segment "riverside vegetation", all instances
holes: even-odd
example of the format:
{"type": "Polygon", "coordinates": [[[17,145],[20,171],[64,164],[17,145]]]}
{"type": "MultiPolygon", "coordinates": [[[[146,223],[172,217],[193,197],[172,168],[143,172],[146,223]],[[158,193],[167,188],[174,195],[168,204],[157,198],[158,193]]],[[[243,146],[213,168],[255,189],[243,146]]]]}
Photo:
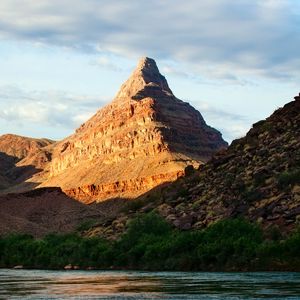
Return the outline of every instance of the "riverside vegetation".
{"type": "Polygon", "coordinates": [[[43,268],[60,269],[69,264],[80,268],[115,269],[171,270],[210,270],[214,271],[263,270],[300,270],[300,227],[284,238],[276,227],[263,230],[257,225],[240,218],[223,220],[213,224],[203,230],[181,231],[173,228],[160,216],[152,212],[139,216],[131,221],[126,232],[117,241],[110,241],[97,237],[88,238],[81,236],[79,232],[65,235],[50,234],[41,239],[36,239],[29,235],[12,234],[0,237],[0,267],[12,267],[16,265],[22,265],[27,268],[43,268]]]}

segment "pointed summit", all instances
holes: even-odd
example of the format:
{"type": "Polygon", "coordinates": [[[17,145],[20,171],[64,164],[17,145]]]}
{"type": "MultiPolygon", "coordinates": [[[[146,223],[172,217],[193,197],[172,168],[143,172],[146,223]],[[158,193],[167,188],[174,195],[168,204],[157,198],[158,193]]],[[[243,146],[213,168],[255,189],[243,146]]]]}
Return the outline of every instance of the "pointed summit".
{"type": "Polygon", "coordinates": [[[159,70],[154,59],[147,57],[142,57],[139,61],[136,69],[138,69],[142,71],[148,72],[159,73],[159,70]]]}
{"type": "Polygon", "coordinates": [[[126,98],[130,98],[134,100],[140,100],[144,98],[154,96],[158,94],[161,95],[165,94],[170,96],[174,96],[172,92],[168,85],[167,81],[163,75],[161,75],[154,59],[146,57],[144,57],[139,60],[137,67],[129,78],[122,86],[116,97],[118,100],[126,98]]]}

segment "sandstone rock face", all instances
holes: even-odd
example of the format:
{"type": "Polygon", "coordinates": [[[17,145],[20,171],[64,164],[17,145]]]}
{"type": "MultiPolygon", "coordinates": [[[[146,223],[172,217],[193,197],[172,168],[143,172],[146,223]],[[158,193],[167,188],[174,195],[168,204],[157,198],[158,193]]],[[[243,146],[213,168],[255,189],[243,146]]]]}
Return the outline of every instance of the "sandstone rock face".
{"type": "Polygon", "coordinates": [[[154,60],[149,58],[143,58],[128,80],[121,87],[114,100],[95,114],[92,118],[78,128],[74,134],[59,142],[53,143],[48,140],[37,140],[9,135],[0,138],[0,147],[6,155],[13,157],[13,174],[9,177],[13,182],[7,183],[5,174],[0,173],[0,184],[10,192],[17,192],[39,187],[60,187],[71,197],[87,203],[115,198],[134,198],[163,183],[173,181],[184,174],[184,170],[187,165],[198,166],[206,161],[217,151],[228,146],[222,138],[220,133],[206,124],[200,113],[188,104],[176,98],[170,89],[166,80],[160,73],[154,60]]]}
{"type": "Polygon", "coordinates": [[[95,184],[83,186],[80,186],[76,188],[66,189],[64,192],[72,198],[77,199],[81,201],[86,203],[90,203],[94,201],[94,199],[104,199],[104,200],[117,197],[122,198],[131,198],[138,194],[145,192],[150,189],[155,187],[164,182],[170,182],[184,175],[184,171],[178,171],[173,173],[172,172],[168,173],[130,179],[104,184],[95,184]]]}
{"type": "Polygon", "coordinates": [[[51,162],[40,177],[31,179],[42,182],[41,186],[60,186],[70,196],[87,203],[113,198],[133,198],[164,182],[173,181],[183,175],[183,171],[187,165],[198,165],[206,161],[217,151],[227,146],[220,133],[206,124],[200,113],[188,104],[176,98],[170,89],[166,80],[159,72],[154,60],[149,58],[143,58],[131,76],[123,85],[113,101],[108,105],[101,109],[89,120],[78,128],[74,134],[55,145],[51,151],[51,162]]]}

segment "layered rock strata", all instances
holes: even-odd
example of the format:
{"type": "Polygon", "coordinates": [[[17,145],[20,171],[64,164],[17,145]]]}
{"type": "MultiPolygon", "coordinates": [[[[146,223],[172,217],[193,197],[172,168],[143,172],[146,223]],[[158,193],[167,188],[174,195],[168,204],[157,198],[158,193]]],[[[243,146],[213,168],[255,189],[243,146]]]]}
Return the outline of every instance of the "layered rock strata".
{"type": "Polygon", "coordinates": [[[206,124],[200,113],[187,103],[176,98],[169,87],[167,81],[160,73],[154,60],[149,58],[143,58],[128,80],[121,87],[114,100],[96,113],[92,118],[80,126],[74,134],[61,141],[37,150],[34,155],[28,155],[19,162],[20,167],[31,164],[43,170],[26,180],[26,184],[19,184],[17,188],[22,189],[31,184],[41,187],[54,186],[61,187],[68,195],[86,203],[114,198],[133,198],[144,193],[162,183],[173,181],[183,174],[186,166],[191,165],[198,166],[206,161],[220,149],[226,148],[227,144],[222,138],[220,133],[206,124]]]}
{"type": "Polygon", "coordinates": [[[52,153],[52,160],[49,166],[49,176],[41,186],[61,186],[68,195],[87,203],[113,198],[133,198],[164,182],[174,181],[183,174],[184,168],[189,164],[198,165],[206,161],[217,151],[227,146],[218,131],[208,126],[199,112],[188,104],[176,98],[171,91],[165,78],[160,74],[155,61],[149,58],[143,58],[131,76],[123,85],[113,101],[105,107],[101,109],[89,120],[78,128],[74,134],[56,145],[52,153]]]}

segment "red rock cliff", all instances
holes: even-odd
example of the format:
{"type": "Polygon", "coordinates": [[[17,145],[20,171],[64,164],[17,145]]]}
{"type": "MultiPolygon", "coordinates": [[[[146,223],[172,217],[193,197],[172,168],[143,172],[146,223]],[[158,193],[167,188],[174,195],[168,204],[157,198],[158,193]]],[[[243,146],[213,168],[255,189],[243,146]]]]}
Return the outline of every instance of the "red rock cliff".
{"type": "Polygon", "coordinates": [[[99,201],[110,198],[122,197],[133,198],[164,182],[175,180],[183,171],[187,165],[198,165],[206,161],[218,150],[227,146],[219,132],[206,124],[200,113],[187,103],[176,98],[170,89],[166,80],[160,73],[154,60],[149,58],[143,58],[128,80],[124,83],[112,102],[100,110],[89,120],[78,128],[74,134],[60,142],[55,144],[51,149],[51,161],[46,167],[44,172],[30,180],[41,182],[41,186],[59,186],[70,195],[75,198],[86,202],[99,201]]]}

